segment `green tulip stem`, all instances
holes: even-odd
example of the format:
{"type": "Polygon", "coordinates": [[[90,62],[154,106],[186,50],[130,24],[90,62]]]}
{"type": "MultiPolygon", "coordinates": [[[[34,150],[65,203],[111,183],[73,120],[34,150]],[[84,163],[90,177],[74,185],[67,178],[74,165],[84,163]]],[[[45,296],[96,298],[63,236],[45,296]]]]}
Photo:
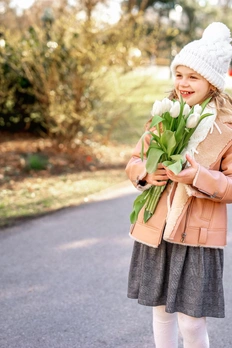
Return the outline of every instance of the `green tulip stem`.
{"type": "Polygon", "coordinates": [[[167,185],[162,185],[164,186],[153,186],[150,190],[144,213],[144,222],[147,222],[154,213],[155,210],[160,198],[162,193],[164,190],[166,186],[167,185]]]}

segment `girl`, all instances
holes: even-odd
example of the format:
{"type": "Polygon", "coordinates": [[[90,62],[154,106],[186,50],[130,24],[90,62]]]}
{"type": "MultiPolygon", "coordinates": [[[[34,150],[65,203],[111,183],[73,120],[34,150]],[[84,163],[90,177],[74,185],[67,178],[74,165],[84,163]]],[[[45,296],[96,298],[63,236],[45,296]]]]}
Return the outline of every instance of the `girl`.
{"type": "MultiPolygon", "coordinates": [[[[151,174],[146,173],[145,165],[146,161],[140,159],[141,139],[138,143],[126,168],[127,175],[134,185],[142,191],[153,185],[163,186],[170,178],[171,182],[164,191],[153,216],[144,224],[142,212],[137,221],[131,228],[130,235],[135,239],[129,275],[128,298],[138,299],[139,304],[153,307],[153,329],[156,348],[178,348],[178,337],[177,322],[183,338],[184,348],[209,348],[209,342],[206,325],[206,317],[224,318],[223,269],[223,248],[226,244],[226,203],[232,203],[232,99],[224,92],[225,78],[232,55],[232,49],[229,29],[223,23],[211,23],[204,32],[202,38],[186,45],[174,59],[170,67],[175,78],[174,89],[169,98],[182,99],[191,106],[198,105],[211,96],[211,102],[207,107],[213,115],[206,118],[202,127],[198,127],[191,139],[191,148],[187,156],[188,166],[177,175],[159,164],[155,173],[151,174]]],[[[149,147],[149,134],[145,140],[144,154],[149,147]]]]}

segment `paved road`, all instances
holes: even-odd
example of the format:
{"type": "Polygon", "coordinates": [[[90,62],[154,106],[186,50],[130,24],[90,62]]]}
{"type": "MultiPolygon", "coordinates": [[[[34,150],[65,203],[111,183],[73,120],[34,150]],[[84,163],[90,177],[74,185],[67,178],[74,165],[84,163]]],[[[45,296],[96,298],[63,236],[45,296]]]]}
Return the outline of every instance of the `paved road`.
{"type": "MultiPolygon", "coordinates": [[[[127,185],[114,191],[114,195],[105,193],[103,200],[58,212],[54,214],[27,222],[0,232],[0,348],[142,348],[154,348],[152,337],[151,316],[151,309],[139,305],[134,301],[126,298],[127,277],[133,241],[128,237],[129,222],[128,217],[136,193],[132,187],[127,185]]],[[[232,348],[232,332],[231,328],[232,316],[232,231],[231,208],[230,210],[230,233],[229,244],[226,251],[225,287],[227,306],[227,319],[209,319],[209,330],[211,338],[211,348],[232,348]]]]}

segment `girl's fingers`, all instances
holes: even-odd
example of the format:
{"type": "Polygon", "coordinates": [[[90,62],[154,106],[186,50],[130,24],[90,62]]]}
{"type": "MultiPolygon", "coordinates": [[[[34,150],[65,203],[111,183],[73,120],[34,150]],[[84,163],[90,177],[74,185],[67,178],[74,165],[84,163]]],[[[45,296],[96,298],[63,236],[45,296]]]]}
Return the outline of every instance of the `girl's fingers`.
{"type": "Polygon", "coordinates": [[[162,181],[153,180],[152,183],[153,185],[157,186],[161,186],[166,185],[167,181],[168,180],[162,181]]]}
{"type": "Polygon", "coordinates": [[[146,178],[145,178],[148,183],[154,185],[160,186],[165,185],[169,178],[168,177],[165,170],[163,169],[161,170],[159,172],[159,170],[152,174],[147,174],[146,178]]]}
{"type": "Polygon", "coordinates": [[[196,163],[194,159],[188,154],[186,154],[186,158],[188,162],[189,162],[191,166],[194,166],[195,162],[196,163]]]}
{"type": "Polygon", "coordinates": [[[199,165],[190,155],[186,155],[186,158],[190,165],[186,168],[182,170],[179,174],[175,175],[170,169],[166,168],[166,173],[169,179],[173,181],[192,185],[193,181],[198,169],[199,165]]]}
{"type": "Polygon", "coordinates": [[[163,164],[162,163],[158,163],[157,169],[158,168],[159,169],[160,168],[164,168],[163,164]]]}
{"type": "Polygon", "coordinates": [[[153,177],[152,178],[156,180],[165,180],[167,177],[167,173],[166,172],[160,175],[158,174],[153,175],[153,177]]]}

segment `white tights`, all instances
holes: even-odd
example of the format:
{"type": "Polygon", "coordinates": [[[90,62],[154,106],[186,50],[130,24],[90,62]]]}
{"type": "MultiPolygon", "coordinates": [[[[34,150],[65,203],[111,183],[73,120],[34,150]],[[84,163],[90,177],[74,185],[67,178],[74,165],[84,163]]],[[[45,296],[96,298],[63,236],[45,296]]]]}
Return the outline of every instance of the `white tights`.
{"type": "Polygon", "coordinates": [[[178,348],[178,325],[183,338],[184,348],[209,348],[209,341],[206,324],[206,318],[197,318],[186,315],[182,313],[174,313],[172,314],[165,312],[165,306],[159,306],[157,307],[153,307],[153,329],[156,348],[178,348]]]}

